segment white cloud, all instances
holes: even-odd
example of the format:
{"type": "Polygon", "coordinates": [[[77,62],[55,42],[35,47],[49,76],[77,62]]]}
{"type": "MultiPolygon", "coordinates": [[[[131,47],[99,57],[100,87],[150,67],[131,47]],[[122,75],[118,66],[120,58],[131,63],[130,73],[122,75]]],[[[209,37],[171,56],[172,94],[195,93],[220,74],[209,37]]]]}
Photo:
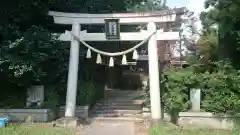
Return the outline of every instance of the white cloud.
{"type": "MultiPolygon", "coordinates": [[[[186,6],[190,11],[194,12],[195,16],[199,19],[199,16],[201,12],[205,10],[204,8],[204,4],[205,0],[187,0],[187,2],[186,6]]],[[[196,24],[195,24],[199,31],[202,27],[201,22],[201,21],[197,21],[196,24]]]]}
{"type": "Polygon", "coordinates": [[[193,13],[198,14],[202,12],[203,10],[204,12],[204,4],[205,0],[187,0],[186,6],[189,10],[195,12],[193,13]]]}
{"type": "MultiPolygon", "coordinates": [[[[204,11],[204,4],[205,0],[168,0],[168,5],[171,7],[185,7],[189,10],[193,12],[194,12],[195,17],[199,18],[199,14],[203,11],[204,11]]],[[[186,27],[183,32],[183,36],[184,35],[188,38],[192,40],[197,40],[198,38],[198,36],[193,36],[191,32],[190,33],[186,27]]],[[[202,27],[201,25],[201,21],[200,20],[196,22],[195,25],[197,27],[198,31],[200,31],[202,27]]],[[[183,49],[186,54],[187,50],[187,49],[183,42],[182,50],[183,49]]]]}
{"type": "Polygon", "coordinates": [[[186,7],[191,11],[192,11],[197,14],[198,14],[202,11],[204,10],[204,4],[205,0],[168,0],[168,4],[171,8],[176,7],[186,7]]]}

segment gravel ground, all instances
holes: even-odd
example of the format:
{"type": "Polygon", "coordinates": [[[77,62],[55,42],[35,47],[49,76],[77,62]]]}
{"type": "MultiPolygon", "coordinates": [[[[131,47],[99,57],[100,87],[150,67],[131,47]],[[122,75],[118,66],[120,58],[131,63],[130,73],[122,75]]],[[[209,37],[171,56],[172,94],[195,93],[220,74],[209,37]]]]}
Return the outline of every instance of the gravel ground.
{"type": "Polygon", "coordinates": [[[135,135],[148,135],[149,122],[145,120],[144,121],[136,122],[134,123],[134,127],[135,135]]]}
{"type": "Polygon", "coordinates": [[[89,125],[82,127],[79,126],[77,130],[75,135],[135,135],[134,128],[134,122],[130,122],[116,121],[104,121],[102,122],[98,121],[94,121],[89,125]]]}

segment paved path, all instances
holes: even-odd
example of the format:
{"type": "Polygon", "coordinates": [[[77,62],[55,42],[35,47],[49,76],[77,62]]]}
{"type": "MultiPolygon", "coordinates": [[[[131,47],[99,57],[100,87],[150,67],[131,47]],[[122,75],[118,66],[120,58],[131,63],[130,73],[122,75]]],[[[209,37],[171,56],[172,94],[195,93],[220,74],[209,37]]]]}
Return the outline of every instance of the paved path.
{"type": "Polygon", "coordinates": [[[118,121],[120,122],[112,121],[106,121],[102,122],[98,121],[95,121],[89,125],[77,130],[76,135],[134,135],[134,123],[132,122],[128,122],[118,121]]]}
{"type": "MultiPolygon", "coordinates": [[[[117,119],[111,120],[104,120],[100,119],[96,120],[92,120],[92,123],[89,125],[83,127],[79,127],[76,132],[76,135],[136,135],[135,124],[136,121],[123,121],[116,118],[117,119]]],[[[141,91],[132,91],[128,92],[123,92],[124,94],[119,95],[115,97],[115,96],[107,100],[116,100],[117,103],[118,99],[120,101],[131,101],[136,98],[142,95],[143,92],[141,91]]]]}

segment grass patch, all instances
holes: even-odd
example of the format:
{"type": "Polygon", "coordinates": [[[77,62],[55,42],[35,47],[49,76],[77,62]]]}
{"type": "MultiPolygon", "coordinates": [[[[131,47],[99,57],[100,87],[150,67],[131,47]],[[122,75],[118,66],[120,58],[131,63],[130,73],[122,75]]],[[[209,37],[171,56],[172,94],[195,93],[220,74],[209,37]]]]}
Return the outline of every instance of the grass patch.
{"type": "Polygon", "coordinates": [[[6,128],[0,128],[0,135],[74,135],[75,133],[75,129],[71,129],[61,128],[54,127],[47,125],[42,124],[38,125],[10,125],[6,128]]]}
{"type": "Polygon", "coordinates": [[[240,135],[240,129],[232,130],[221,130],[205,129],[184,129],[178,128],[174,126],[166,124],[161,124],[159,125],[154,127],[149,130],[149,135],[240,135]]]}

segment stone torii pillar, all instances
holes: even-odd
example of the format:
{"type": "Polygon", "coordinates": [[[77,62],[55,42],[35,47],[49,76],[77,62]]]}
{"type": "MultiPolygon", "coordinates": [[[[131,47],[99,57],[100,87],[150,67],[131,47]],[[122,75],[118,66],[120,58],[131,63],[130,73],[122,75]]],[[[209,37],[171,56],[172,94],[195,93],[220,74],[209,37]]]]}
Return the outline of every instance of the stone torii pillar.
{"type": "MultiPolygon", "coordinates": [[[[157,41],[156,34],[158,33],[156,33],[149,39],[148,44],[148,56],[149,72],[149,76],[150,94],[151,112],[151,116],[154,121],[157,121],[161,119],[161,107],[160,92],[159,75],[158,59],[157,46],[157,41]]],[[[149,22],[147,28],[148,32],[151,33],[155,32],[157,30],[156,28],[156,24],[153,22],[149,22]]]]}
{"type": "MultiPolygon", "coordinates": [[[[65,117],[75,117],[76,100],[77,90],[78,73],[79,55],[79,51],[80,47],[79,46],[79,42],[73,38],[72,37],[70,50],[69,67],[68,75],[67,92],[66,102],[65,111],[65,117]]],[[[80,32],[81,28],[80,24],[76,23],[73,23],[72,26],[72,31],[76,36],[80,36],[80,32]]]]}

